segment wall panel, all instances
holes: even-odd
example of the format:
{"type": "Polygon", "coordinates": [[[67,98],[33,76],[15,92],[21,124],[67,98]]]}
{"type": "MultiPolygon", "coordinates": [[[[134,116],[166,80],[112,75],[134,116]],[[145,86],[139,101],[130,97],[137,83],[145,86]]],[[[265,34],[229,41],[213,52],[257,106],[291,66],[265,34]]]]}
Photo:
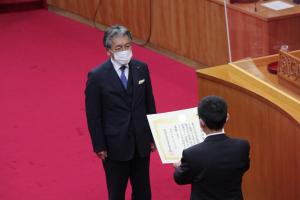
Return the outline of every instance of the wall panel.
{"type": "Polygon", "coordinates": [[[101,3],[97,17],[97,22],[104,25],[109,26],[113,24],[120,24],[125,26],[129,28],[135,37],[143,40],[147,40],[149,36],[150,28],[150,0],[101,0],[101,3]]]}
{"type": "MultiPolygon", "coordinates": [[[[181,56],[188,58],[206,65],[215,65],[229,62],[228,56],[226,34],[225,28],[224,9],[223,5],[209,0],[117,0],[100,0],[99,9],[95,20],[100,24],[107,26],[114,24],[120,24],[128,27],[136,38],[146,41],[148,40],[151,32],[150,45],[156,48],[163,49],[181,56]]],[[[50,5],[75,13],[89,19],[92,19],[99,1],[95,0],[90,1],[76,0],[47,0],[50,5]]]]}
{"type": "Polygon", "coordinates": [[[47,0],[48,5],[54,6],[67,11],[77,14],[85,18],[89,19],[93,19],[93,17],[95,13],[97,5],[99,0],[87,0],[89,1],[81,0],[47,0]]]}
{"type": "Polygon", "coordinates": [[[220,4],[211,1],[205,0],[152,0],[154,13],[152,16],[152,22],[153,26],[152,29],[151,44],[160,48],[166,49],[180,55],[208,65],[214,65],[227,63],[228,59],[226,34],[224,14],[224,7],[220,4]]]}

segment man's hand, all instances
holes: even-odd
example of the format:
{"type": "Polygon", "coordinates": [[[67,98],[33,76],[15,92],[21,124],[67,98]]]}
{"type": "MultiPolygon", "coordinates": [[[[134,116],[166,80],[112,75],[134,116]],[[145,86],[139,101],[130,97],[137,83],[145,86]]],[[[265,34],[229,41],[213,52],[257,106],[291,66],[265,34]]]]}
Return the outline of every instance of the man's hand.
{"type": "Polygon", "coordinates": [[[150,143],[150,147],[151,151],[152,152],[156,150],[156,145],[154,143],[150,143]]]}
{"type": "Polygon", "coordinates": [[[173,163],[173,166],[176,168],[178,168],[181,164],[180,160],[179,162],[175,163],[173,163]]]}
{"type": "Polygon", "coordinates": [[[100,151],[102,152],[97,152],[97,156],[102,160],[104,161],[106,159],[107,155],[107,151],[100,151]]]}

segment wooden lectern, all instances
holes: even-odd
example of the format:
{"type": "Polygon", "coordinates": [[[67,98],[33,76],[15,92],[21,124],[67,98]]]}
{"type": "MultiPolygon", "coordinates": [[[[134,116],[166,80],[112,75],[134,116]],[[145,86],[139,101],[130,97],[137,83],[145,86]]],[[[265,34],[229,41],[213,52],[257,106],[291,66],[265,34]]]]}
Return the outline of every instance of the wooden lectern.
{"type": "MultiPolygon", "coordinates": [[[[241,61],[230,64],[198,70],[197,72],[200,98],[207,95],[219,95],[224,97],[228,103],[230,117],[225,130],[230,136],[245,138],[250,141],[251,149],[251,161],[250,170],[245,174],[243,185],[243,191],[245,200],[280,200],[284,199],[293,200],[300,200],[300,135],[300,95],[286,86],[281,84],[280,79],[284,79],[279,71],[277,75],[268,72],[267,65],[273,62],[279,61],[279,54],[250,60],[241,61]]],[[[300,58],[300,51],[295,51],[288,54],[283,53],[284,56],[289,55],[294,58],[300,58]]],[[[297,72],[299,78],[299,68],[293,68],[292,72],[297,72]]],[[[285,67],[281,66],[280,70],[285,71],[289,71],[285,67]]]]}
{"type": "Polygon", "coordinates": [[[286,86],[288,88],[292,90],[298,94],[300,94],[300,57],[294,56],[294,55],[287,52],[281,51],[280,50],[278,65],[278,73],[279,83],[286,86]]]}

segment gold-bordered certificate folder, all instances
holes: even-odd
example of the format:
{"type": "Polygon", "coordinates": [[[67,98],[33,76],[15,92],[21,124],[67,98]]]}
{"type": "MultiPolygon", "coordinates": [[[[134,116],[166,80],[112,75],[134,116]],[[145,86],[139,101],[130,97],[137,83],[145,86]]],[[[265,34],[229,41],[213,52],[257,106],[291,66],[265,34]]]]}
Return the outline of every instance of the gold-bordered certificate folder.
{"type": "Polygon", "coordinates": [[[205,137],[205,135],[201,128],[200,129],[199,120],[197,114],[197,108],[193,108],[189,109],[175,111],[157,114],[147,115],[148,120],[157,149],[162,162],[163,163],[174,163],[180,161],[182,155],[182,151],[187,148],[203,141],[205,137]]]}

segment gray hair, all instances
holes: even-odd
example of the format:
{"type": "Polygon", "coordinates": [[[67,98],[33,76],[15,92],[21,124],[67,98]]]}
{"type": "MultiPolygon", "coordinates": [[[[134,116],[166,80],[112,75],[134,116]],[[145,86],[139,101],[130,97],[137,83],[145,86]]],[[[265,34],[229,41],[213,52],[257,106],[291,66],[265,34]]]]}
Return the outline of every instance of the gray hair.
{"type": "Polygon", "coordinates": [[[106,49],[110,49],[112,46],[112,40],[116,37],[121,37],[126,36],[131,40],[132,40],[132,36],[130,32],[126,27],[119,25],[114,25],[110,27],[105,31],[103,39],[103,44],[106,49]]]}

